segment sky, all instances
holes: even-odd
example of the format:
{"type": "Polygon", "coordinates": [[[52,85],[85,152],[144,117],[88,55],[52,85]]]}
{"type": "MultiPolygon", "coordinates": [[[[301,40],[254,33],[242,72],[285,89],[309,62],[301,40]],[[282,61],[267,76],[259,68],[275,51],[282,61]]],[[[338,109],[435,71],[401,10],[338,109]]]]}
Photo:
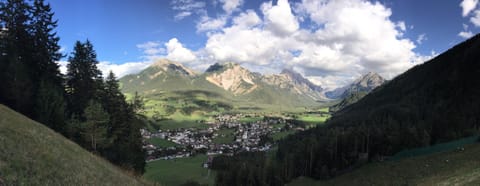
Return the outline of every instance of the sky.
{"type": "Polygon", "coordinates": [[[120,77],[132,73],[137,73],[159,58],[166,58],[178,62],[200,72],[216,62],[236,62],[252,71],[268,74],[277,73],[286,68],[295,70],[313,82],[327,89],[343,86],[367,72],[376,72],[388,79],[392,78],[414,66],[420,64],[472,36],[480,31],[480,7],[477,0],[450,0],[446,1],[430,0],[382,0],[378,1],[360,0],[207,0],[47,0],[51,5],[58,23],[57,33],[60,38],[61,52],[67,56],[60,63],[64,72],[66,62],[75,42],[89,40],[93,43],[99,62],[99,68],[105,73],[111,70],[120,77]]]}

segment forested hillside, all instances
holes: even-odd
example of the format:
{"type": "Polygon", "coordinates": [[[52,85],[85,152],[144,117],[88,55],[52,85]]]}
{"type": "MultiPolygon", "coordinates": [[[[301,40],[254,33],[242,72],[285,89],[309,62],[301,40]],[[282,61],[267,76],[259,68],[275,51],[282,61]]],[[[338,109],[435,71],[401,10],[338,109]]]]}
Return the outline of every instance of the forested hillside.
{"type": "Polygon", "coordinates": [[[468,136],[477,135],[480,118],[480,65],[480,35],[477,35],[429,61],[413,68],[392,80],[387,84],[375,90],[356,103],[339,112],[324,125],[286,138],[279,143],[278,151],[274,157],[270,159],[262,156],[248,155],[245,159],[231,161],[226,170],[234,171],[222,171],[218,177],[218,184],[281,184],[289,181],[299,176],[306,176],[318,179],[326,179],[347,172],[364,163],[374,161],[382,161],[402,150],[411,148],[427,146],[468,136]]]}
{"type": "MultiPolygon", "coordinates": [[[[61,74],[57,62],[64,56],[60,53],[59,38],[56,34],[57,21],[49,4],[41,0],[30,1],[18,0],[0,0],[0,80],[0,103],[5,105],[22,114],[49,127],[57,132],[62,134],[86,149],[105,158],[111,162],[137,174],[143,174],[145,163],[140,130],[143,124],[136,113],[137,108],[141,106],[140,98],[136,99],[131,103],[127,103],[124,96],[120,91],[115,75],[111,73],[104,79],[101,72],[97,67],[98,62],[96,53],[90,41],[76,41],[72,54],[68,56],[67,75],[61,74]]],[[[17,125],[13,122],[8,122],[3,125],[17,125]]]]}

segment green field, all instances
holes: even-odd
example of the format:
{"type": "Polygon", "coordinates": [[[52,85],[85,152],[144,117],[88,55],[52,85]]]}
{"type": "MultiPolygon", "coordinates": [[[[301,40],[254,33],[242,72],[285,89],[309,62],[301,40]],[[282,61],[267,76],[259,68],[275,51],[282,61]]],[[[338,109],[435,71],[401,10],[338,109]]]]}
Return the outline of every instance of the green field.
{"type": "Polygon", "coordinates": [[[235,137],[234,135],[235,129],[230,129],[224,128],[226,129],[220,129],[217,133],[220,135],[214,138],[213,139],[213,143],[218,144],[228,144],[233,142],[235,137]]]}
{"type": "Polygon", "coordinates": [[[450,151],[455,149],[460,148],[466,145],[478,142],[479,136],[477,135],[475,136],[469,137],[456,140],[445,143],[437,144],[427,147],[418,148],[412,149],[408,149],[400,152],[394,155],[393,157],[389,158],[389,160],[399,160],[404,158],[413,157],[417,156],[430,154],[440,152],[450,151]]]}
{"type": "Polygon", "coordinates": [[[353,171],[326,181],[319,181],[308,178],[300,178],[287,185],[295,186],[324,185],[480,185],[480,157],[480,143],[474,144],[466,145],[464,151],[455,151],[444,152],[410,158],[402,159],[398,161],[389,161],[385,162],[368,164],[353,171]]]}
{"type": "Polygon", "coordinates": [[[157,138],[153,137],[155,138],[151,138],[147,140],[150,143],[160,148],[173,147],[175,147],[180,146],[180,145],[173,142],[169,141],[165,139],[157,138]]]}
{"type": "Polygon", "coordinates": [[[45,126],[30,119],[0,104],[0,185],[108,185],[144,185],[143,180],[137,179],[105,160],[85,150],[81,147],[45,126]]]}
{"type": "Polygon", "coordinates": [[[154,161],[147,163],[146,170],[144,177],[146,179],[167,186],[180,185],[188,181],[194,181],[203,184],[213,185],[215,178],[215,173],[208,169],[202,167],[203,162],[207,160],[207,155],[198,155],[194,157],[174,159],[175,160],[160,160],[154,161]]]}
{"type": "Polygon", "coordinates": [[[289,131],[284,131],[275,133],[270,135],[274,141],[277,141],[282,139],[289,135],[293,134],[296,132],[292,130],[287,130],[289,131]]]}

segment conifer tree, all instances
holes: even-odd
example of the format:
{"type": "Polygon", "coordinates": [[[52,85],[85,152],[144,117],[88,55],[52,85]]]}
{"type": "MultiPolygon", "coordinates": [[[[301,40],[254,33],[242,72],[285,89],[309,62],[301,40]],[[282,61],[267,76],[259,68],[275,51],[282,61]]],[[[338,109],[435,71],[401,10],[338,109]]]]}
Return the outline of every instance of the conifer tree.
{"type": "Polygon", "coordinates": [[[86,121],[81,124],[82,132],[85,141],[90,144],[90,149],[96,152],[98,147],[104,147],[108,145],[108,140],[106,135],[108,130],[106,130],[109,120],[109,116],[106,112],[98,102],[91,100],[88,104],[84,112],[86,121]]]}
{"type": "Polygon", "coordinates": [[[66,89],[68,97],[68,114],[70,117],[74,115],[78,115],[80,120],[83,120],[83,112],[87,105],[88,101],[94,99],[98,97],[102,86],[102,80],[101,71],[97,67],[98,62],[96,58],[96,54],[91,43],[87,40],[84,44],[79,41],[75,42],[74,50],[69,58],[69,64],[67,65],[66,84],[66,89]]]}

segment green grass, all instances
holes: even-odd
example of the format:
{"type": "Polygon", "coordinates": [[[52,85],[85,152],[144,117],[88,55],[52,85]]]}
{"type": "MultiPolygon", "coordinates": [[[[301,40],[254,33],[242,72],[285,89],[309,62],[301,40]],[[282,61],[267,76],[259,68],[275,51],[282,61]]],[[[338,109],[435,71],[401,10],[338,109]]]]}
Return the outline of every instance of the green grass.
{"type": "Polygon", "coordinates": [[[476,143],[465,146],[465,151],[455,151],[444,152],[410,158],[402,159],[398,161],[391,161],[367,164],[353,171],[326,181],[319,181],[308,178],[300,178],[287,185],[300,185],[304,186],[313,185],[479,185],[480,183],[480,152],[480,144],[476,143]]]}
{"type": "Polygon", "coordinates": [[[41,124],[31,120],[24,116],[0,104],[0,186],[3,182],[7,185],[143,185],[142,180],[138,180],[103,159],[96,156],[88,152],[79,146],[41,124]]]}
{"type": "Polygon", "coordinates": [[[173,142],[169,141],[165,139],[157,138],[154,137],[147,140],[147,141],[152,144],[160,148],[173,147],[175,147],[180,146],[180,145],[173,142]]]}
{"type": "Polygon", "coordinates": [[[450,151],[468,144],[476,143],[478,141],[479,137],[478,135],[470,137],[469,137],[445,143],[437,144],[432,146],[420,148],[411,149],[402,151],[396,154],[392,157],[391,156],[390,160],[397,160],[409,157],[411,157],[430,154],[438,152],[450,151]]]}
{"type": "Polygon", "coordinates": [[[144,177],[145,179],[156,182],[162,185],[168,186],[175,185],[180,185],[190,180],[203,184],[213,185],[215,178],[215,173],[206,169],[202,167],[203,162],[207,161],[207,155],[198,155],[194,157],[183,158],[172,160],[159,160],[147,163],[146,170],[144,177]]]}
{"type": "Polygon", "coordinates": [[[330,117],[328,116],[321,115],[315,114],[311,114],[307,115],[302,115],[297,118],[297,120],[303,121],[305,122],[314,124],[323,123],[330,117]]]}
{"type": "Polygon", "coordinates": [[[281,140],[282,139],[289,135],[293,134],[297,131],[289,130],[288,131],[284,131],[271,134],[272,139],[275,141],[281,140]]]}
{"type": "Polygon", "coordinates": [[[234,140],[234,135],[235,129],[220,129],[218,132],[218,134],[220,135],[213,139],[213,143],[218,144],[228,144],[233,142],[234,140]]]}

